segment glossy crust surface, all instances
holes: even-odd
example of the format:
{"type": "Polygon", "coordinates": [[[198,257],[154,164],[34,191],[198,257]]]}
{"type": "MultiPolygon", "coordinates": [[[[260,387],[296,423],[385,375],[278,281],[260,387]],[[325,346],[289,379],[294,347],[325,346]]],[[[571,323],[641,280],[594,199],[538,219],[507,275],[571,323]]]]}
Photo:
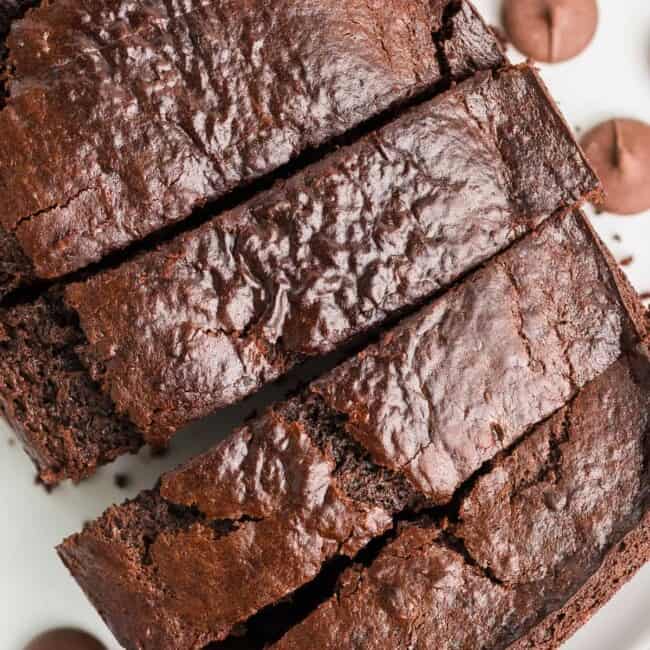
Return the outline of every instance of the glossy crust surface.
{"type": "Polygon", "coordinates": [[[348,417],[347,430],[372,456],[374,461],[390,469],[404,471],[414,486],[435,501],[446,502],[460,485],[487,460],[516,440],[531,426],[552,414],[588,382],[607,369],[623,352],[646,335],[645,315],[636,295],[598,239],[584,215],[575,213],[547,221],[543,226],[437,300],[387,333],[381,340],[312,385],[332,409],[348,417]]]}
{"type": "Polygon", "coordinates": [[[343,648],[371,650],[390,648],[394,650],[458,650],[486,650],[498,647],[493,642],[501,630],[515,621],[518,614],[511,593],[506,589],[492,583],[488,577],[465,561],[462,555],[442,542],[438,527],[408,526],[379,555],[368,568],[355,567],[343,573],[335,596],[324,603],[320,608],[271,647],[280,650],[305,650],[312,648],[335,650],[343,648]]]}
{"type": "MultiPolygon", "coordinates": [[[[1,318],[8,336],[3,341],[5,371],[0,388],[0,398],[8,417],[23,439],[27,449],[39,468],[40,479],[52,485],[67,477],[78,480],[92,473],[97,465],[109,461],[119,454],[137,449],[142,443],[142,435],[133,424],[128,424],[114,409],[109,398],[99,392],[97,382],[83,369],[89,360],[83,349],[84,335],[77,326],[78,318],[74,311],[65,307],[60,299],[59,290],[55,290],[40,300],[2,313],[1,318]],[[37,377],[55,375],[70,394],[78,397],[76,404],[52,383],[42,382],[37,377]],[[68,344],[49,336],[53,332],[60,332],[60,320],[65,321],[66,334],[62,338],[75,344],[68,344]],[[31,374],[36,366],[39,374],[36,378],[31,374]],[[26,411],[24,404],[31,405],[26,411]]],[[[17,59],[12,94],[18,104],[22,101],[35,108],[43,91],[50,83],[70,90],[83,79],[83,85],[92,88],[103,78],[103,68],[110,68],[111,61],[128,46],[129,56],[142,58],[142,65],[154,65],[145,61],[146,43],[165,47],[157,54],[174,58],[173,45],[153,38],[159,26],[172,24],[153,7],[163,4],[158,2],[132,5],[118,22],[110,12],[96,16],[97,22],[82,21],[80,12],[88,11],[95,3],[76,4],[74,9],[66,12],[70,2],[64,0],[33,12],[14,30],[12,56],[17,59]],[[56,23],[58,31],[75,35],[69,43],[62,37],[40,57],[29,57],[46,46],[42,42],[44,25],[56,23]],[[46,75],[37,83],[21,85],[18,58],[31,74],[46,75]],[[68,67],[88,65],[93,74],[68,78],[68,67]],[[56,59],[62,66],[51,80],[46,73],[45,61],[52,63],[56,59]],[[101,25],[107,22],[113,24],[116,33],[102,32],[101,25]],[[97,38],[107,47],[96,47],[97,38]],[[137,32],[137,38],[131,32],[134,28],[137,32]],[[129,39],[135,39],[138,48],[129,39]],[[109,57],[103,63],[102,56],[109,57]]],[[[471,74],[474,70],[504,62],[492,37],[468,3],[446,3],[433,0],[429,11],[423,13],[424,4],[397,2],[395,7],[408,13],[416,12],[418,20],[426,15],[427,24],[441,31],[432,42],[429,31],[426,37],[427,45],[444,49],[444,54],[438,51],[436,61],[445,60],[445,81],[471,74]]],[[[15,234],[0,228],[0,285],[9,291],[33,275],[28,260],[17,243],[15,234]]],[[[75,183],[76,174],[91,172],[94,167],[86,160],[77,160],[71,152],[65,154],[66,165],[61,165],[60,153],[38,161],[38,174],[32,174],[34,183],[52,182],[48,190],[65,189],[65,183],[56,174],[64,174],[68,182],[75,183]]],[[[48,133],[49,140],[42,134],[22,147],[10,138],[1,141],[0,146],[13,147],[7,154],[22,156],[40,151],[39,147],[71,146],[74,150],[80,143],[73,138],[54,138],[59,131],[48,133]]],[[[367,32],[362,39],[350,38],[341,44],[360,48],[359,52],[369,52],[370,44],[389,35],[379,31],[367,32]]],[[[12,156],[15,165],[3,165],[0,171],[0,186],[3,182],[1,174],[16,174],[14,181],[29,185],[31,177],[23,173],[12,156]]],[[[8,198],[0,207],[16,217],[18,206],[13,204],[21,194],[11,181],[11,188],[2,195],[8,198]]],[[[374,12],[372,3],[363,3],[362,17],[354,24],[363,31],[363,19],[381,20],[381,10],[374,12]]],[[[31,118],[23,123],[21,128],[30,129],[43,115],[37,111],[31,118]]],[[[321,3],[321,10],[332,17],[338,11],[333,3],[321,3]]],[[[120,152],[128,144],[120,137],[111,142],[102,139],[102,146],[120,145],[120,152]]],[[[16,105],[1,113],[0,122],[18,114],[16,105]]],[[[277,11],[291,14],[292,2],[283,2],[276,6],[277,11]]],[[[425,39],[418,21],[409,39],[425,39]]],[[[193,20],[215,9],[202,2],[202,9],[196,11],[193,20]]],[[[182,342],[188,324],[177,323],[176,334],[182,342]]],[[[264,3],[251,2],[244,7],[254,15],[264,3]]],[[[55,212],[62,215],[73,208],[68,204],[58,206],[55,212]]],[[[26,186],[29,195],[37,201],[40,190],[26,186]]],[[[405,93],[406,85],[390,86],[391,92],[405,93]]],[[[42,212],[44,231],[52,232],[46,214],[42,212]]],[[[128,115],[124,113],[120,116],[127,121],[119,127],[131,131],[128,115]]],[[[398,20],[389,28],[398,32],[406,27],[398,20]]],[[[121,95],[114,89],[107,96],[119,103],[121,95]]],[[[79,122],[80,131],[74,137],[82,137],[88,124],[79,122]]],[[[82,94],[77,97],[80,106],[93,94],[82,94]]],[[[315,3],[300,3],[301,11],[316,7],[315,3]]],[[[59,117],[69,119],[72,102],[59,117]]],[[[146,76],[133,82],[148,85],[152,80],[146,76]]],[[[163,431],[157,441],[167,442],[169,431],[163,431]]],[[[90,361],[97,379],[98,362],[96,358],[90,361]]],[[[364,66],[355,59],[349,64],[356,70],[364,66]]],[[[319,44],[315,56],[327,56],[319,44]]],[[[351,11],[356,4],[352,2],[344,6],[345,11],[351,11]]],[[[295,47],[310,47],[303,38],[295,47]]],[[[103,138],[105,134],[100,128],[93,136],[103,138]]],[[[10,4],[12,17],[19,7],[10,4]]],[[[162,93],[165,88],[155,84],[156,92],[162,93]]],[[[323,114],[321,127],[325,129],[327,118],[323,114]]],[[[204,70],[197,59],[197,74],[204,70]]],[[[341,53],[330,52],[336,62],[341,53]]],[[[93,151],[84,149],[85,155],[94,156],[93,151]]],[[[183,393],[183,399],[192,399],[187,393],[183,393]]],[[[96,228],[91,234],[94,239],[98,232],[96,228]]],[[[112,128],[109,119],[104,127],[112,128]]],[[[22,133],[19,127],[12,136],[22,133]]],[[[402,39],[400,47],[410,41],[402,39]]],[[[179,9],[165,5],[170,11],[179,9]]],[[[165,159],[157,160],[164,167],[165,159]]],[[[427,65],[423,59],[417,65],[427,65]]],[[[185,80],[190,85],[192,75],[185,80]]],[[[156,147],[157,143],[151,140],[150,145],[156,147]]],[[[340,21],[337,28],[344,29],[340,21]]],[[[431,74],[438,74],[432,67],[431,74]]],[[[332,75],[336,71],[327,68],[332,75]]],[[[364,84],[368,75],[364,72],[364,84]]],[[[371,112],[378,106],[370,106],[371,112]]],[[[181,163],[185,160],[181,151],[181,163]]],[[[47,247],[53,251],[58,247],[47,247]]]]}
{"type": "MultiPolygon", "coordinates": [[[[480,468],[572,399],[588,381],[620,363],[646,333],[633,310],[640,307],[626,285],[619,285],[615,269],[579,213],[548,220],[538,234],[528,236],[435,303],[388,334],[379,346],[372,346],[334,372],[306,388],[301,396],[275,408],[211,451],[163,478],[157,491],[110,511],[59,547],[62,558],[119,639],[127,647],[196,648],[229,635],[257,611],[284,598],[315,577],[333,559],[353,556],[363,545],[391,527],[395,516],[450,502],[455,492],[480,468]],[[432,417],[422,424],[414,415],[435,411],[421,400],[435,393],[426,387],[442,376],[454,377],[458,370],[451,347],[466,354],[467,391],[450,382],[444,386],[456,396],[457,420],[445,430],[447,448],[455,448],[458,466],[450,473],[449,455],[441,444],[432,443],[427,467],[438,468],[425,484],[407,464],[379,459],[371,436],[357,436],[355,416],[330,398],[345,391],[355,403],[363,400],[380,415],[388,411],[409,413],[404,430],[383,422],[381,433],[398,443],[409,444],[409,431],[424,432],[435,442],[443,431],[432,417]],[[552,287],[564,296],[559,304],[545,293],[541,303],[536,288],[523,283],[517,296],[503,278],[504,268],[510,268],[514,279],[531,278],[535,287],[552,287]],[[441,337],[440,329],[421,325],[442,309],[441,304],[454,306],[446,311],[447,354],[436,355],[441,337]],[[489,394],[503,396],[501,435],[495,436],[494,400],[468,402],[468,396],[489,394]],[[385,398],[382,403],[373,384],[353,381],[354,372],[363,374],[373,361],[385,398]],[[517,305],[530,317],[530,351],[522,350],[517,305]],[[494,318],[494,330],[484,328],[478,336],[467,313],[482,312],[480,305],[492,305],[480,321],[484,326],[494,318]],[[140,523],[161,507],[172,513],[144,533],[140,523]],[[548,351],[545,368],[532,363],[538,346],[548,351]],[[468,309],[460,310],[454,296],[465,293],[468,309]],[[581,320],[571,317],[568,302],[580,309],[581,320]],[[386,358],[395,381],[384,382],[386,358]],[[139,602],[137,611],[124,612],[125,602],[139,602]],[[418,340],[416,347],[394,344],[411,338],[418,340]],[[515,331],[510,335],[512,315],[518,316],[515,331]],[[474,355],[479,346],[484,362],[477,363],[474,355]],[[467,333],[455,341],[450,332],[467,333]],[[527,261],[519,276],[516,264],[527,261]],[[425,388],[411,380],[425,378],[425,388]],[[473,390],[480,378],[484,390],[473,390]],[[184,525],[185,514],[194,518],[184,525]]],[[[474,570],[461,567],[465,586],[458,602],[486,579],[474,570]]],[[[632,398],[629,378],[623,374],[619,387],[634,412],[645,412],[632,398]]],[[[453,554],[429,559],[435,566],[455,559],[453,554]]],[[[459,524],[447,534],[471,537],[459,524]]],[[[496,603],[510,602],[511,593],[493,595],[496,603]]],[[[587,396],[589,388],[579,393],[582,401],[601,403],[587,396]]],[[[470,531],[480,528],[480,521],[465,524],[470,531]]],[[[428,573],[423,573],[420,585],[425,591],[428,573]]],[[[483,610],[486,617],[492,606],[489,597],[483,610]]],[[[468,505],[462,511],[463,520],[469,520],[468,505]]]]}
{"type": "Polygon", "coordinates": [[[596,179],[533,70],[526,66],[479,74],[258,197],[160,249],[68,289],[67,301],[76,311],[89,344],[84,351],[96,380],[152,443],[162,444],[182,425],[239,400],[284,373],[305,357],[329,352],[347,340],[379,324],[399,309],[417,305],[540,224],[556,210],[572,206],[598,188],[596,179]]]}
{"type": "Polygon", "coordinates": [[[272,647],[281,650],[311,648],[374,648],[501,649],[555,649],[650,558],[649,468],[650,448],[650,366],[646,353],[625,357],[588,386],[572,402],[536,429],[510,454],[497,460],[488,473],[480,477],[461,504],[458,521],[447,524],[446,530],[409,525],[366,567],[355,568],[344,574],[336,595],[272,647]]]}
{"type": "MultiPolygon", "coordinates": [[[[311,422],[308,407],[296,400],[268,412],[209,453],[164,476],[158,489],[122,506],[113,508],[75,538],[70,538],[59,548],[62,558],[111,627],[118,640],[128,648],[201,648],[209,642],[223,639],[258,610],[277,601],[317,576],[325,562],[336,556],[353,554],[392,525],[391,513],[375,498],[356,498],[346,491],[340,479],[342,474],[331,449],[316,446],[313,427],[320,427],[320,435],[327,436],[325,420],[317,418],[311,422]],[[124,605],[128,602],[136,603],[129,614],[125,616],[124,605]]],[[[377,477],[369,479],[379,488],[377,477]]],[[[361,472],[352,471],[358,480],[361,472]]]]}
{"type": "Polygon", "coordinates": [[[0,159],[12,161],[0,169],[0,225],[16,238],[40,278],[53,278],[80,268],[190,215],[193,209],[278,168],[309,147],[317,146],[424,90],[505,62],[497,41],[468,3],[443,0],[228,0],[146,1],[114,0],[59,0],[44,4],[16,25],[7,42],[11,67],[10,98],[0,114],[0,159]]]}

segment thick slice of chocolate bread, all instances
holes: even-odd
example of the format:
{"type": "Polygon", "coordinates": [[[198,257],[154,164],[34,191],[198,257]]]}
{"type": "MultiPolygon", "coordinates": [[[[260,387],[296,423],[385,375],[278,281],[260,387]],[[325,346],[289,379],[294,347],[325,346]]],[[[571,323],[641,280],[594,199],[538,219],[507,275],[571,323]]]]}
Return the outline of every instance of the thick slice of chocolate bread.
{"type": "Polygon", "coordinates": [[[71,541],[63,552],[67,564],[112,626],[118,639],[128,647],[167,648],[198,648],[213,640],[225,638],[252,614],[314,578],[324,563],[338,556],[354,556],[363,546],[392,526],[391,513],[421,500],[402,479],[373,466],[362,454],[348,456],[350,443],[336,419],[316,398],[297,399],[272,410],[233,436],[208,455],[163,478],[159,487],[122,506],[108,511],[102,520],[90,526],[79,541],[71,541]],[[334,447],[341,436],[346,449],[344,461],[334,447]],[[127,617],[122,611],[127,601],[133,604],[127,617]]]}
{"type": "Polygon", "coordinates": [[[313,580],[327,566],[352,558],[360,548],[392,527],[395,517],[449,504],[472,476],[569,401],[590,381],[631,355],[646,334],[642,308],[580,214],[556,217],[416,315],[400,324],[380,341],[304,390],[301,395],[269,411],[210,452],[164,476],[156,490],[109,512],[60,547],[65,562],[124,646],[136,648],[197,648],[237,632],[240,623],[313,580]],[[192,512],[196,518],[189,527],[166,523],[144,534],[138,521],[149,519],[151,499],[168,511],[192,512]],[[426,449],[426,464],[411,462],[420,449],[426,449]],[[392,439],[392,454],[377,442],[392,439]],[[406,448],[410,453],[405,463],[401,455],[406,448]]]}
{"type": "MultiPolygon", "coordinates": [[[[116,415],[128,417],[146,441],[160,447],[184,424],[238,401],[289,370],[305,358],[329,352],[423,302],[543,222],[555,211],[570,207],[597,190],[597,181],[534,72],[526,66],[504,69],[497,77],[485,72],[396,119],[388,125],[210,223],[152,252],[65,290],[70,322],[80,319],[78,354],[89,375],[113,401],[116,415]]],[[[81,477],[76,467],[67,471],[63,459],[52,459],[61,476],[81,477]]],[[[43,425],[57,437],[61,423],[54,413],[43,425]]],[[[0,398],[11,412],[16,394],[0,389],[0,398]]],[[[27,445],[31,445],[29,428],[13,418],[27,445]]],[[[8,378],[20,371],[19,364],[2,366],[8,378]]],[[[86,475],[103,459],[100,455],[87,467],[86,475]]],[[[89,457],[91,452],[80,448],[78,456],[89,457]]],[[[85,431],[78,434],[82,447],[85,431]]]]}
{"type": "MultiPolygon", "coordinates": [[[[646,353],[627,355],[585,388],[570,404],[539,426],[510,453],[497,459],[460,500],[456,517],[437,526],[425,521],[406,525],[367,567],[357,566],[344,573],[335,594],[273,647],[279,650],[316,648],[473,649],[551,650],[558,647],[650,559],[650,364],[646,353]]],[[[251,629],[248,648],[258,647],[251,629]]]]}
{"type": "Polygon", "coordinates": [[[505,62],[498,41],[466,0],[278,0],[185,0],[134,2],[127,0],[59,0],[45,3],[16,25],[7,42],[11,71],[8,102],[0,114],[0,224],[5,231],[0,252],[10,244],[9,263],[0,262],[4,278],[2,293],[32,277],[55,278],[92,263],[188,216],[198,207],[268,174],[309,149],[325,143],[421,93],[432,92],[483,69],[495,69],[505,62]]]}

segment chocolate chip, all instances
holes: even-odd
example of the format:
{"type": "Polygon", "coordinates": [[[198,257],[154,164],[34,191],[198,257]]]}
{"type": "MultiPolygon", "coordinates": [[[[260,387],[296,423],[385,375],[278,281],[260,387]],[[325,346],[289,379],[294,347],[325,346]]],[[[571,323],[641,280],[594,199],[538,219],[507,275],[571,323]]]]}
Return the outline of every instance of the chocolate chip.
{"type": "Polygon", "coordinates": [[[613,119],[600,124],[588,132],[582,140],[586,155],[600,177],[605,191],[604,209],[617,214],[634,214],[650,208],[650,140],[650,124],[631,119],[613,119]]]}
{"type": "Polygon", "coordinates": [[[121,473],[117,473],[114,477],[114,482],[115,486],[121,489],[128,488],[131,483],[131,479],[127,474],[121,473]]]}
{"type": "Polygon", "coordinates": [[[503,15],[506,31],[513,45],[527,56],[541,62],[560,62],[572,58],[582,52],[592,40],[598,24],[598,10],[596,0],[505,0],[503,15]]]}
{"type": "Polygon", "coordinates": [[[71,628],[59,628],[44,632],[28,643],[23,650],[106,650],[105,646],[96,638],[85,632],[71,628]]]}

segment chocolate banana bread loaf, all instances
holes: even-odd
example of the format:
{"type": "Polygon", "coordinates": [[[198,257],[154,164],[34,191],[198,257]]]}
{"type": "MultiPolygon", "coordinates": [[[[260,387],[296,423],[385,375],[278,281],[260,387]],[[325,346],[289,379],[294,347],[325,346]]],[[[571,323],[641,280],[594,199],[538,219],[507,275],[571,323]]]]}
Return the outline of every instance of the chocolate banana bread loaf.
{"type": "MultiPolygon", "coordinates": [[[[232,211],[152,252],[65,289],[65,301],[51,295],[40,299],[39,320],[24,322],[25,306],[2,317],[21,340],[7,336],[4,354],[0,356],[0,399],[33,456],[45,481],[82,477],[123,449],[124,417],[133,424],[135,447],[143,441],[162,447],[182,425],[238,401],[308,357],[327,353],[425,300],[542,223],[555,211],[569,208],[598,189],[597,181],[532,69],[517,67],[475,76],[232,211]],[[47,343],[34,333],[49,328],[49,307],[64,312],[76,344],[64,351],[79,358],[74,380],[102,391],[113,403],[120,448],[95,444],[95,434],[69,425],[75,421],[60,403],[55,410],[24,382],[21,367],[34,355],[47,364],[47,343]],[[53,438],[66,438],[66,454],[43,453],[43,446],[62,448],[53,438]],[[19,405],[27,400],[33,405],[25,414],[19,405]],[[30,416],[39,411],[38,423],[30,416]]],[[[57,365],[61,348],[54,346],[48,358],[57,365]]]]}
{"type": "MultiPolygon", "coordinates": [[[[580,213],[555,217],[427,307],[386,334],[381,341],[312,384],[298,396],[274,408],[205,455],[164,476],[155,489],[122,506],[115,507],[60,547],[62,558],[119,639],[128,648],[197,648],[241,632],[240,625],[312,581],[327,567],[348,559],[392,528],[396,517],[448,507],[478,472],[574,398],[581,388],[633,354],[646,334],[644,311],[580,213]]],[[[476,528],[467,507],[462,513],[468,528],[476,528]]],[[[468,538],[459,521],[454,533],[468,538]]]]}
{"type": "Polygon", "coordinates": [[[44,3],[16,25],[7,41],[10,75],[8,104],[0,111],[0,159],[10,163],[0,166],[0,254],[1,293],[35,278],[55,278],[90,264],[188,216],[198,207],[273,171],[307,150],[325,143],[421,93],[433,92],[478,70],[500,67],[505,61],[497,40],[466,0],[282,0],[278,1],[204,0],[130,2],[126,0],[59,0],[44,3]]]}

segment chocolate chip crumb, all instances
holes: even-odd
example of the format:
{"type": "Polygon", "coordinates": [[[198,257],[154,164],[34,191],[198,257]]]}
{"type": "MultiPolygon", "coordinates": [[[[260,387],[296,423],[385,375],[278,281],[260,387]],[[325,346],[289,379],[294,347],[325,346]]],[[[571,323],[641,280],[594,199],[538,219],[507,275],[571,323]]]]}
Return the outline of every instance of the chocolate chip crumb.
{"type": "Polygon", "coordinates": [[[127,474],[121,473],[117,473],[114,478],[114,482],[115,486],[121,489],[127,488],[132,483],[130,478],[127,474]]]}
{"type": "Polygon", "coordinates": [[[56,486],[47,484],[37,475],[37,476],[34,477],[34,483],[35,485],[43,487],[46,493],[48,494],[52,493],[56,486]]]}
{"type": "Polygon", "coordinates": [[[150,450],[150,457],[154,459],[165,458],[170,452],[170,447],[165,447],[153,448],[153,446],[150,450]]]}
{"type": "Polygon", "coordinates": [[[612,240],[617,243],[621,243],[622,242],[622,238],[620,234],[614,233],[612,236],[612,240]]]}

